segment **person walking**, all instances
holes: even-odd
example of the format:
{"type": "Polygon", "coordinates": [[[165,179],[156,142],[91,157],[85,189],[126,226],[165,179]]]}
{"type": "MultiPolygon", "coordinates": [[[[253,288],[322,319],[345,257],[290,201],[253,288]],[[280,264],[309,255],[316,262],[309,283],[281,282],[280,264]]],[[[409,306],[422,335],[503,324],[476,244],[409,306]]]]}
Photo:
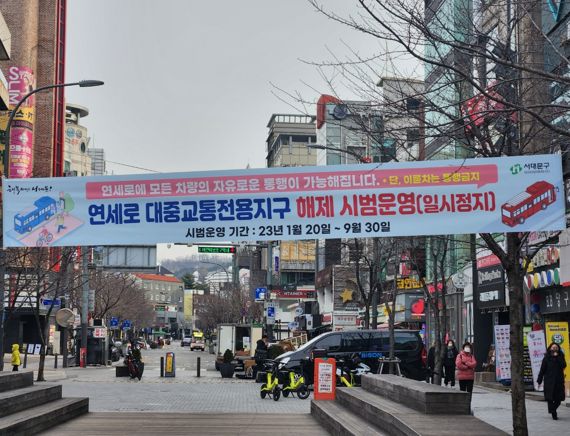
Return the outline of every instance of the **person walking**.
{"type": "Polygon", "coordinates": [[[455,384],[456,359],[459,353],[453,340],[450,339],[447,344],[447,348],[444,350],[443,357],[444,381],[446,387],[449,383],[454,388],[455,384]]]}
{"type": "Polygon", "coordinates": [[[19,348],[19,344],[13,344],[12,347],[12,354],[11,363],[13,367],[13,371],[18,371],[18,369],[21,364],[20,353],[19,348]]]}
{"type": "Polygon", "coordinates": [[[561,403],[565,399],[564,372],[566,364],[564,355],[560,349],[559,345],[555,343],[551,343],[548,348],[542,362],[537,381],[540,386],[544,381],[544,397],[548,404],[548,411],[554,420],[558,420],[557,413],[557,409],[561,403]]]}
{"type": "Polygon", "coordinates": [[[457,378],[459,381],[460,390],[472,393],[474,381],[474,375],[477,362],[473,354],[472,346],[470,342],[465,342],[460,353],[456,357],[455,363],[457,370],[457,378]]]}

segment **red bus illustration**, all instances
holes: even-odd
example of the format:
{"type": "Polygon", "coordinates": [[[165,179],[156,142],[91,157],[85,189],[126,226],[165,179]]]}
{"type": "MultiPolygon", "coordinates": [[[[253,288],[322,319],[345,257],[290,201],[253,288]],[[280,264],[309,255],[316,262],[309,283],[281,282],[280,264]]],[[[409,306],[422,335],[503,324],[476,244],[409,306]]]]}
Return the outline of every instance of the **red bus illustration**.
{"type": "Polygon", "coordinates": [[[538,181],[531,185],[523,192],[517,195],[502,205],[502,222],[511,227],[524,223],[526,219],[532,216],[541,210],[546,209],[548,205],[552,204],[556,199],[555,187],[551,184],[545,181],[538,181]]]}

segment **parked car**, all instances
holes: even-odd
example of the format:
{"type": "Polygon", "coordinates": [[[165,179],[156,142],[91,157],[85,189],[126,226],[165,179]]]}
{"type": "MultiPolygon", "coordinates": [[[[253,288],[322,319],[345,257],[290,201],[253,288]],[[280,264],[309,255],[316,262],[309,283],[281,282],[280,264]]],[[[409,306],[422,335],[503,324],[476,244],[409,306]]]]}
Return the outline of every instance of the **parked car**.
{"type": "Polygon", "coordinates": [[[186,335],[182,338],[181,342],[181,346],[190,346],[192,341],[192,336],[186,336],[186,335]]]}
{"type": "MultiPolygon", "coordinates": [[[[303,370],[306,379],[312,384],[314,366],[311,358],[313,350],[320,349],[326,350],[327,356],[337,358],[348,358],[357,352],[362,362],[371,367],[371,373],[376,373],[379,367],[378,358],[389,356],[389,330],[357,330],[355,331],[328,332],[314,338],[302,346],[297,350],[284,353],[277,358],[286,368],[303,370]]],[[[426,380],[426,367],[427,353],[418,331],[408,330],[395,330],[395,356],[401,360],[400,367],[402,374],[406,377],[418,380],[426,380]]]]}
{"type": "Polygon", "coordinates": [[[190,345],[190,350],[193,351],[198,349],[202,351],[206,350],[205,349],[205,343],[203,337],[202,338],[198,338],[194,337],[191,342],[190,345]]]}

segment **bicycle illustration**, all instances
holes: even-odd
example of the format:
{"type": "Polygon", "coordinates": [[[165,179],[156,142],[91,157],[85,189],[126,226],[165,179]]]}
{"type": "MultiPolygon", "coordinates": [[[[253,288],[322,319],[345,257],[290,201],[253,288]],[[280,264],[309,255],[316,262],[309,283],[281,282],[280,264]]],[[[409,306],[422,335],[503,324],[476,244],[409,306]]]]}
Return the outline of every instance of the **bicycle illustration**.
{"type": "Polygon", "coordinates": [[[39,234],[38,238],[36,242],[36,247],[48,246],[50,242],[52,242],[54,237],[52,233],[50,232],[45,228],[43,228],[41,232],[39,234]]]}

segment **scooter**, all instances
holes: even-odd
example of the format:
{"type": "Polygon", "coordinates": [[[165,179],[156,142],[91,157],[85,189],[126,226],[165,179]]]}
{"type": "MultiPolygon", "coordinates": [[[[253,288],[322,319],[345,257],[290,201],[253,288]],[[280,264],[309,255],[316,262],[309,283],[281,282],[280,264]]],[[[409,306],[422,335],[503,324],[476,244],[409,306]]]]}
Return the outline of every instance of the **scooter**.
{"type": "Polygon", "coordinates": [[[288,383],[286,384],[284,383],[281,389],[283,397],[288,397],[291,392],[292,397],[296,394],[299,399],[306,399],[309,397],[310,393],[305,383],[305,379],[301,371],[297,371],[280,368],[279,367],[280,371],[288,371],[288,383]]]}
{"type": "Polygon", "coordinates": [[[260,393],[260,397],[263,399],[267,397],[271,398],[275,401],[278,401],[281,395],[281,390],[279,386],[278,371],[277,366],[277,362],[273,360],[267,360],[263,362],[263,367],[266,372],[266,383],[261,384],[260,393]]]}
{"type": "Polygon", "coordinates": [[[349,360],[342,359],[338,359],[336,372],[337,386],[354,387],[360,385],[362,375],[365,374],[370,373],[371,368],[367,365],[361,362],[359,356],[354,353],[349,360]]]}

